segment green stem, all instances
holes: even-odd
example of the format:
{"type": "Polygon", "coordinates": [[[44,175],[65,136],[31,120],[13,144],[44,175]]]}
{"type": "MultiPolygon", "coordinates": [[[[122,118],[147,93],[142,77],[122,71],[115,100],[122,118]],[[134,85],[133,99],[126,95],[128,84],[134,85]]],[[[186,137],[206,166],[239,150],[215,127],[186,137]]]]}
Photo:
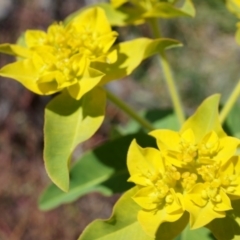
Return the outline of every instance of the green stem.
{"type": "Polygon", "coordinates": [[[179,121],[181,127],[185,120],[185,117],[180,99],[173,77],[171,69],[165,54],[163,51],[160,55],[160,59],[163,70],[165,77],[166,82],[168,86],[174,109],[179,121]]]}
{"type": "MultiPolygon", "coordinates": [[[[173,76],[171,68],[166,56],[165,51],[162,51],[159,56],[160,61],[163,71],[164,77],[165,75],[165,80],[169,90],[170,95],[173,105],[174,110],[178,118],[178,120],[181,126],[183,124],[185,120],[185,116],[181,102],[176,86],[173,76]]],[[[155,38],[159,38],[161,37],[161,33],[158,24],[158,20],[155,18],[149,20],[149,23],[151,27],[153,34],[155,38]]]]}
{"type": "Polygon", "coordinates": [[[154,37],[157,38],[161,38],[162,36],[161,37],[161,32],[159,27],[158,20],[157,18],[150,18],[149,21],[148,21],[151,27],[152,32],[154,37]]]}
{"type": "Polygon", "coordinates": [[[238,98],[239,98],[240,94],[240,80],[239,80],[237,85],[232,92],[230,96],[220,113],[220,122],[223,123],[224,123],[225,120],[227,116],[231,110],[238,98]]]}
{"type": "Polygon", "coordinates": [[[131,117],[136,121],[143,127],[149,131],[151,131],[155,129],[150,122],[140,116],[130,107],[120,99],[107,90],[105,89],[107,96],[107,98],[120,108],[123,111],[131,117]]]}

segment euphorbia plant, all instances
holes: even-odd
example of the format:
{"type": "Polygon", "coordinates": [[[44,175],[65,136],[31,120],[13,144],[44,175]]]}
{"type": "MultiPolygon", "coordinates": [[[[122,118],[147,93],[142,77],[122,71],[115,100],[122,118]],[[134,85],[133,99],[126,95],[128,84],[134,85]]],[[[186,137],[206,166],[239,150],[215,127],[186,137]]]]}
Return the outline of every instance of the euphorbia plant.
{"type": "Polygon", "coordinates": [[[156,150],[152,148],[142,149],[134,142],[130,145],[128,157],[128,166],[131,176],[129,180],[138,185],[140,189],[133,198],[143,209],[138,215],[138,220],[145,230],[154,237],[157,230],[162,222],[173,222],[179,219],[186,210],[190,215],[190,227],[193,229],[205,226],[215,218],[222,218],[226,216],[226,211],[232,209],[230,199],[235,199],[240,198],[238,160],[235,156],[237,148],[240,143],[239,139],[227,136],[221,128],[217,112],[216,100],[212,97],[205,101],[194,115],[185,122],[179,132],[168,130],[158,130],[148,133],[156,138],[159,150],[156,150]],[[202,116],[206,116],[204,120],[202,116]],[[211,109],[212,113],[208,110],[211,109]]]}
{"type": "Polygon", "coordinates": [[[47,95],[67,89],[72,98],[77,100],[97,86],[101,86],[107,82],[128,74],[145,58],[165,48],[179,44],[176,40],[162,40],[153,42],[149,39],[138,39],[113,46],[118,34],[112,30],[103,10],[97,7],[85,10],[71,22],[65,25],[62,23],[54,23],[48,27],[47,31],[33,30],[27,30],[24,37],[26,46],[7,44],[2,44],[0,50],[5,53],[14,55],[20,58],[18,61],[7,65],[1,69],[1,75],[7,77],[13,78],[20,82],[29,89],[38,94],[47,95]],[[137,45],[139,49],[135,56],[128,55],[137,45]]]}
{"type": "MultiPolygon", "coordinates": [[[[165,129],[154,130],[148,134],[156,137],[158,148],[141,148],[134,139],[129,148],[127,158],[127,164],[130,175],[129,181],[135,183],[136,187],[124,194],[115,209],[111,218],[104,222],[96,221],[91,224],[79,239],[98,239],[97,235],[103,232],[92,233],[94,229],[109,228],[112,233],[118,235],[117,230],[128,239],[135,239],[136,234],[132,225],[134,222],[136,229],[138,224],[142,227],[143,231],[138,232],[138,239],[171,239],[177,236],[190,223],[190,229],[197,229],[203,227],[209,228],[218,239],[230,239],[229,236],[237,234],[237,230],[230,230],[221,237],[218,230],[224,224],[229,227],[229,216],[233,217],[233,224],[238,224],[239,214],[236,204],[239,204],[240,194],[240,177],[239,170],[240,158],[236,155],[236,151],[240,144],[240,140],[236,138],[227,136],[220,125],[218,110],[219,96],[215,95],[205,100],[195,113],[183,125],[179,132],[165,129]],[[124,211],[123,207],[130,208],[135,217],[128,217],[129,211],[124,211]],[[129,225],[129,229],[121,225],[122,217],[129,225]],[[112,226],[112,220],[116,223],[112,226]],[[129,223],[131,218],[131,228],[129,223]]],[[[111,239],[109,236],[104,239],[111,239]]],[[[203,239],[212,239],[208,237],[203,239]]]]}
{"type": "MultiPolygon", "coordinates": [[[[110,195],[116,192],[125,192],[116,204],[111,218],[105,221],[97,220],[88,226],[79,239],[84,240],[104,239],[163,240],[173,239],[177,236],[181,239],[195,239],[191,236],[205,235],[202,239],[211,239],[206,228],[211,230],[215,237],[223,240],[230,239],[240,233],[233,226],[238,226],[240,192],[239,151],[240,140],[227,134],[222,125],[239,95],[240,91],[238,83],[219,115],[219,94],[206,99],[193,115],[186,120],[171,68],[164,50],[182,45],[179,41],[163,37],[157,22],[163,18],[192,17],[196,14],[191,0],[177,1],[156,1],[112,0],[109,4],[101,3],[82,9],[70,16],[64,22],[51,24],[46,31],[34,30],[27,30],[17,44],[0,44],[0,51],[17,57],[16,61],[3,67],[0,71],[1,76],[13,78],[35,93],[42,95],[59,94],[50,101],[45,110],[44,141],[44,157],[46,169],[51,179],[57,186],[53,185],[46,189],[39,202],[40,209],[47,210],[55,207],[60,204],[70,202],[91,191],[98,191],[106,195],[110,195]],[[150,122],[140,115],[124,102],[106,89],[104,85],[111,81],[128,76],[145,59],[158,53],[175,112],[173,116],[176,121],[168,128],[166,122],[161,122],[161,127],[157,130],[155,124],[150,122]],[[126,136],[120,131],[116,129],[117,137],[85,154],[71,168],[71,155],[78,144],[90,138],[99,128],[105,116],[106,97],[114,103],[149,133],[136,133],[126,136]],[[144,23],[149,26],[155,39],[139,38],[115,44],[118,33],[112,30],[110,24],[115,26],[138,25],[144,23]],[[220,229],[227,230],[223,235],[220,229]]],[[[238,18],[238,1],[228,0],[227,6],[238,18]]]]}
{"type": "MultiPolygon", "coordinates": [[[[47,95],[57,92],[63,92],[52,100],[46,108],[45,121],[45,142],[44,157],[46,169],[53,182],[66,192],[69,186],[69,171],[68,166],[73,151],[78,144],[88,139],[95,133],[102,123],[105,113],[105,109],[106,93],[101,86],[109,82],[128,75],[140,64],[142,60],[165,49],[181,45],[178,41],[170,39],[159,39],[153,40],[146,38],[140,38],[114,45],[117,36],[117,32],[113,32],[102,8],[94,7],[81,12],[77,17],[67,24],[59,23],[55,23],[50,26],[46,32],[38,30],[28,30],[24,35],[24,44],[4,44],[0,45],[0,51],[4,53],[13,55],[18,57],[17,61],[3,67],[0,71],[1,76],[7,77],[15,79],[32,91],[38,94],[47,95]]],[[[141,120],[147,125],[147,121],[141,120]]]]}

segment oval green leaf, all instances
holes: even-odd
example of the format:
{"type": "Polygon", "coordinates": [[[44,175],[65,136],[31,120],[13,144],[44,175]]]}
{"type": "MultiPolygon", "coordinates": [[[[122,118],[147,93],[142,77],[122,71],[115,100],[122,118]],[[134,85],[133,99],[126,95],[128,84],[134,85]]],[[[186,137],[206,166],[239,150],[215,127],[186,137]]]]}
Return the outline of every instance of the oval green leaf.
{"type": "Polygon", "coordinates": [[[156,39],[154,40],[146,38],[140,38],[121,43],[114,46],[112,50],[117,52],[118,57],[116,62],[112,64],[100,63],[96,63],[92,66],[105,74],[101,81],[102,85],[110,81],[122,78],[132,73],[135,68],[145,59],[166,49],[170,49],[170,48],[182,46],[182,45],[179,41],[171,39],[156,39]]]}
{"type": "Polygon", "coordinates": [[[211,231],[217,240],[239,240],[240,238],[240,227],[236,220],[233,218],[229,216],[227,216],[224,218],[214,219],[211,223],[207,225],[207,226],[211,231]]]}
{"type": "Polygon", "coordinates": [[[108,220],[95,220],[84,230],[82,234],[78,240],[121,240],[126,239],[141,240],[171,240],[175,237],[184,229],[186,225],[189,220],[189,216],[186,212],[178,221],[172,223],[168,222],[163,223],[158,230],[155,238],[150,237],[144,232],[137,219],[138,212],[140,208],[132,199],[132,195],[133,197],[138,189],[135,187],[126,192],[118,201],[114,207],[112,215],[108,220]]]}
{"type": "MultiPolygon", "coordinates": [[[[146,119],[150,122],[151,122],[153,126],[157,129],[170,129],[176,131],[180,130],[179,129],[179,124],[178,119],[171,109],[148,109],[150,110],[146,110],[139,112],[138,113],[138,114],[146,119]]],[[[140,124],[133,120],[130,120],[128,123],[123,126],[116,126],[116,130],[121,134],[123,135],[136,133],[145,131],[140,124]]]]}
{"type": "Polygon", "coordinates": [[[43,193],[39,201],[39,208],[46,211],[54,208],[62,204],[71,202],[90,192],[96,191],[108,196],[114,193],[120,193],[129,189],[133,185],[127,181],[129,175],[126,164],[127,151],[131,141],[135,138],[139,144],[143,147],[151,146],[156,147],[155,139],[147,134],[140,133],[126,136],[107,142],[100,146],[84,154],[72,167],[70,173],[70,184],[69,191],[66,193],[62,191],[53,184],[50,185],[43,193]]]}
{"type": "Polygon", "coordinates": [[[154,239],[145,234],[137,220],[137,214],[140,209],[139,207],[131,198],[136,192],[135,187],[127,192],[119,199],[114,208],[111,218],[105,221],[101,220],[96,220],[89,225],[84,231],[78,240],[121,240],[125,239],[138,240],[154,240],[154,239]]]}
{"type": "Polygon", "coordinates": [[[229,211],[228,210],[225,218],[223,218],[215,219],[206,226],[207,227],[211,230],[213,235],[219,240],[239,240],[240,238],[240,199],[232,201],[232,204],[233,210],[229,211]]]}
{"type": "Polygon", "coordinates": [[[184,230],[175,240],[213,240],[215,239],[211,233],[211,231],[209,229],[205,228],[200,228],[195,230],[191,230],[189,224],[184,230]]]}
{"type": "Polygon", "coordinates": [[[44,158],[46,170],[50,178],[58,187],[64,191],[68,191],[69,185],[69,162],[73,151],[78,144],[90,138],[95,133],[102,123],[104,118],[105,110],[106,96],[105,91],[99,88],[95,88],[89,92],[80,100],[76,100],[70,97],[70,95],[65,91],[54,98],[47,106],[45,110],[44,137],[44,141],[45,145],[44,150],[44,158]]]}
{"type": "Polygon", "coordinates": [[[240,105],[236,104],[235,105],[230,112],[227,117],[226,122],[227,127],[230,131],[231,135],[236,137],[239,138],[240,138],[240,126],[239,122],[240,118],[240,105]]]}
{"type": "Polygon", "coordinates": [[[169,3],[163,2],[158,3],[154,8],[144,14],[143,13],[143,17],[148,18],[167,18],[186,17],[194,17],[195,15],[195,9],[193,5],[191,0],[186,0],[183,5],[182,8],[177,8],[173,5],[169,3]]]}

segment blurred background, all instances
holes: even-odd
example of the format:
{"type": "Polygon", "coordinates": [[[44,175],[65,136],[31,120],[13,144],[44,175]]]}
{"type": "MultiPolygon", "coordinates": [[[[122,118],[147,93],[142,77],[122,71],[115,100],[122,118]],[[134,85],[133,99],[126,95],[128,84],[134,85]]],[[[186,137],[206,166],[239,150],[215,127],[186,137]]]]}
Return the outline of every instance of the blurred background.
{"type": "MultiPolygon", "coordinates": [[[[42,212],[38,210],[37,203],[39,195],[50,182],[45,172],[42,155],[43,145],[43,132],[42,134],[44,108],[51,98],[35,95],[13,80],[1,78],[0,83],[0,240],[54,240],[75,240],[86,226],[90,222],[96,218],[106,218],[110,216],[112,208],[119,195],[111,197],[104,197],[97,193],[88,194],[72,204],[62,206],[49,212],[42,212]]],[[[222,104],[226,99],[240,78],[240,47],[236,43],[234,37],[237,19],[225,9],[223,1],[219,0],[194,0],[198,15],[193,19],[182,18],[161,21],[163,36],[174,38],[184,43],[184,47],[176,49],[169,50],[167,54],[172,65],[179,89],[187,114],[191,114],[204,98],[214,93],[222,93],[222,104]]],[[[0,0],[0,43],[14,43],[22,32],[28,29],[45,29],[54,21],[61,21],[69,14],[84,6],[99,1],[89,0],[0,0]]],[[[149,108],[169,108],[171,104],[163,77],[156,58],[153,58],[144,61],[138,69],[130,76],[123,80],[110,83],[108,88],[138,110],[149,108]]],[[[112,124],[127,124],[128,118],[112,105],[108,103],[106,120],[95,136],[77,148],[76,155],[80,155],[85,151],[107,140],[112,124]]],[[[119,41],[137,37],[143,34],[150,37],[150,30],[145,25],[137,27],[125,27],[117,30],[120,34],[119,41]]],[[[0,67],[14,60],[11,56],[0,54],[0,67]]]]}

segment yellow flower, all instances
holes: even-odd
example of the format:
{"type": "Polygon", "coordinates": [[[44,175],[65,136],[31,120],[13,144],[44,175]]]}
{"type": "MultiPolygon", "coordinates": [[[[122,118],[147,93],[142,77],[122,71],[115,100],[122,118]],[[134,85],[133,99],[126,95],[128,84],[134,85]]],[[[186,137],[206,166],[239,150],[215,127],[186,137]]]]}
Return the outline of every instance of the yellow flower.
{"type": "Polygon", "coordinates": [[[12,78],[20,82],[26,87],[37,94],[46,95],[61,91],[66,88],[73,99],[80,99],[84,95],[96,87],[101,86],[111,81],[127,76],[145,59],[165,49],[177,46],[181,46],[180,42],[170,39],[156,39],[140,38],[117,44],[113,46],[118,34],[112,30],[103,9],[99,7],[93,7],[80,12],[66,24],[60,23],[55,23],[50,26],[46,32],[38,30],[28,30],[18,44],[0,44],[0,52],[16,56],[18,61],[7,65],[0,69],[0,76],[12,78]]]}
{"type": "Polygon", "coordinates": [[[155,130],[149,134],[155,137],[159,148],[165,161],[176,167],[181,174],[180,184],[182,188],[184,207],[190,214],[190,224],[191,228],[198,228],[207,224],[216,218],[222,218],[226,216],[226,211],[232,209],[231,203],[231,199],[235,199],[240,197],[239,185],[240,185],[239,171],[237,172],[238,167],[240,163],[234,156],[236,153],[237,148],[240,143],[239,139],[233,137],[227,136],[221,128],[218,118],[216,108],[211,109],[211,104],[215,104],[213,96],[204,102],[199,108],[195,114],[186,121],[179,132],[168,130],[155,130]]]}
{"type": "Polygon", "coordinates": [[[110,21],[115,25],[138,24],[144,23],[147,19],[154,18],[172,18],[184,16],[189,16],[193,17],[195,14],[195,10],[191,0],[178,1],[174,1],[168,0],[169,1],[157,0],[111,0],[111,5],[117,10],[112,10],[116,13],[114,17],[109,16],[110,21]],[[120,19],[117,19],[118,14],[120,19]],[[129,3],[126,6],[125,3],[129,3]]]}
{"type": "Polygon", "coordinates": [[[130,180],[139,186],[138,192],[133,196],[133,200],[143,208],[138,215],[138,220],[144,229],[150,236],[154,236],[159,226],[164,222],[173,222],[179,219],[184,212],[182,204],[182,194],[176,190],[176,184],[180,177],[180,172],[178,172],[177,168],[164,162],[159,151],[153,148],[141,148],[134,140],[131,144],[128,154],[128,168],[131,175],[130,180]]]}
{"type": "Polygon", "coordinates": [[[157,140],[158,147],[162,152],[165,159],[171,163],[178,167],[185,168],[191,168],[205,164],[209,164],[213,163],[217,161],[226,161],[235,153],[237,145],[239,144],[239,140],[235,138],[227,136],[218,136],[215,131],[211,131],[201,138],[197,137],[191,128],[183,131],[177,132],[169,130],[157,130],[150,133],[150,135],[154,136],[157,140]]]}
{"type": "Polygon", "coordinates": [[[240,198],[240,174],[239,176],[240,171],[238,167],[240,163],[238,157],[232,157],[224,164],[219,161],[213,164],[209,165],[204,165],[196,169],[201,181],[193,186],[184,196],[185,209],[190,213],[190,225],[192,229],[201,227],[207,224],[216,218],[224,218],[226,215],[226,210],[232,210],[231,199],[235,199],[240,198]]]}
{"type": "MultiPolygon", "coordinates": [[[[70,23],[66,26],[61,23],[53,23],[47,30],[47,32],[36,30],[28,30],[25,35],[26,48],[15,45],[10,46],[20,51],[15,51],[15,55],[24,59],[10,64],[0,70],[0,75],[15,78],[32,91],[39,94],[51,94],[67,88],[71,96],[76,99],[80,99],[83,95],[97,85],[105,74],[91,65],[95,62],[103,62],[109,64],[114,63],[117,58],[116,51],[110,50],[118,34],[112,30],[103,10],[100,8],[92,8],[83,12],[70,23]]],[[[6,52],[6,44],[0,46],[0,51],[6,52]]]]}
{"type": "Polygon", "coordinates": [[[143,149],[137,145],[136,141],[133,141],[129,149],[128,156],[128,168],[131,176],[129,180],[135,183],[138,187],[138,191],[133,198],[136,203],[143,209],[138,212],[138,220],[148,235],[155,237],[158,229],[163,222],[174,222],[178,220],[184,225],[185,223],[182,217],[185,210],[190,214],[190,225],[191,229],[203,227],[215,219],[226,217],[226,212],[233,209],[231,201],[240,199],[240,157],[235,156],[240,140],[233,137],[227,136],[221,127],[218,116],[218,104],[219,96],[216,95],[206,99],[193,116],[186,121],[179,132],[163,129],[153,131],[149,134],[156,138],[159,149],[147,148],[143,149]]]}

